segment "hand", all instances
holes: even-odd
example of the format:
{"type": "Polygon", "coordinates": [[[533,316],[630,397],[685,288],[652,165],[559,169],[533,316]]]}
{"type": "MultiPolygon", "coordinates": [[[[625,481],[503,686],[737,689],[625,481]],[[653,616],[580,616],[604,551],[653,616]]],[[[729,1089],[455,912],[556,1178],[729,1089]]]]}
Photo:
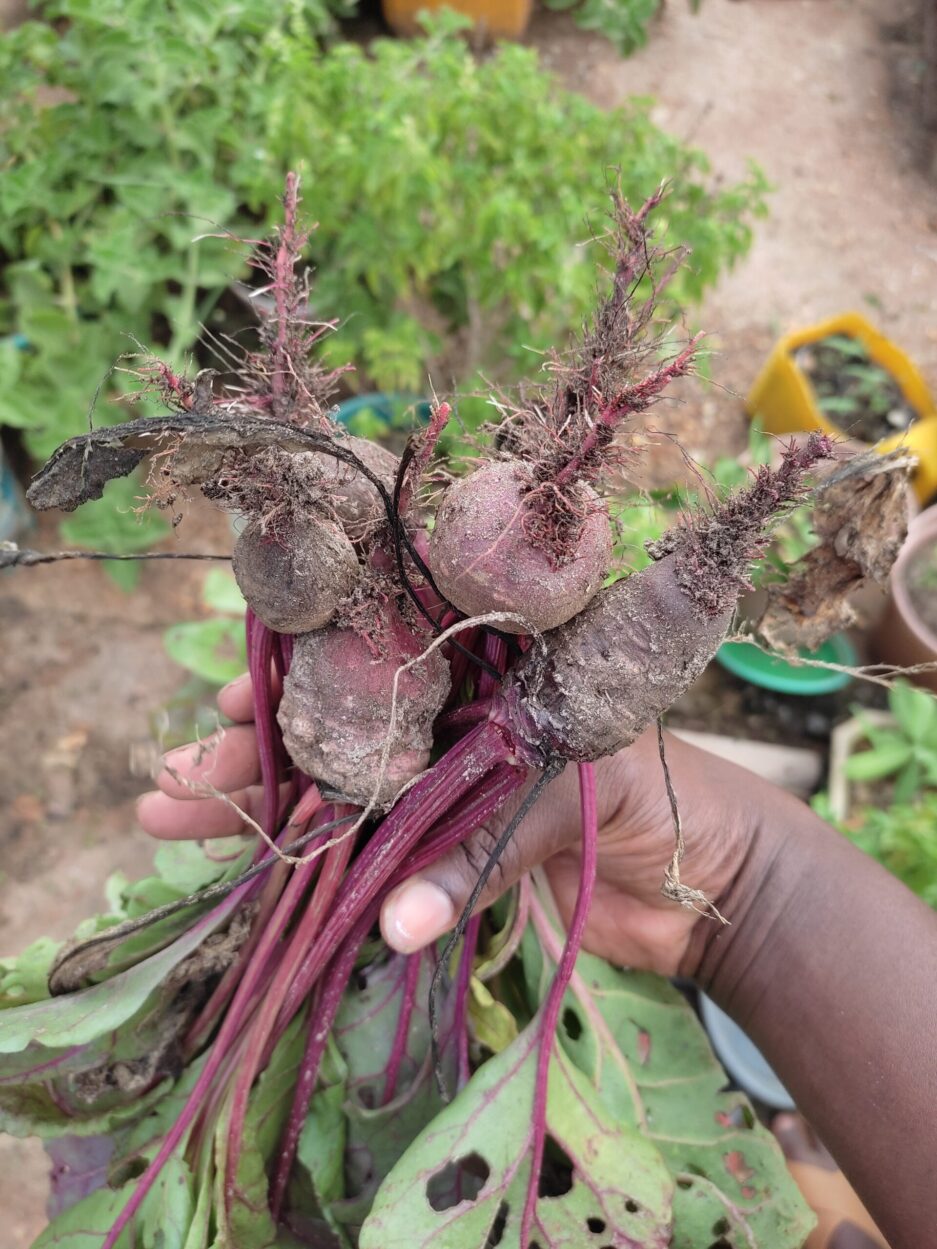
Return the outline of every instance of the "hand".
{"type": "MultiPolygon", "coordinates": [[[[686,963],[692,935],[698,923],[715,932],[717,923],[664,898],[659,890],[675,844],[671,814],[658,753],[656,731],[652,730],[619,755],[596,764],[599,805],[598,875],[585,940],[586,948],[612,962],[668,974],[692,974],[696,968],[686,963]]],[[[685,882],[716,902],[734,879],[745,856],[758,816],[756,805],[765,786],[743,770],[668,736],[667,759],[682,816],[688,850],[680,871],[685,882]]],[[[452,927],[465,904],[494,843],[518,805],[519,797],[492,823],[478,830],[465,844],[396,889],[385,901],[380,922],[387,943],[403,953],[419,949],[452,927]]],[[[578,888],[580,823],[576,768],[570,767],[548,789],[518,829],[482,895],[481,905],[489,904],[528,869],[543,863],[564,920],[570,917],[578,888]]],[[[178,777],[208,782],[253,816],[260,808],[259,768],[249,678],[243,677],[219,693],[219,707],[235,724],[216,741],[183,747],[166,757],[178,777]]],[[[220,799],[199,797],[165,770],[157,776],[158,791],[142,796],[137,815],[145,831],[163,838],[201,838],[231,835],[245,830],[236,810],[220,799]]]]}

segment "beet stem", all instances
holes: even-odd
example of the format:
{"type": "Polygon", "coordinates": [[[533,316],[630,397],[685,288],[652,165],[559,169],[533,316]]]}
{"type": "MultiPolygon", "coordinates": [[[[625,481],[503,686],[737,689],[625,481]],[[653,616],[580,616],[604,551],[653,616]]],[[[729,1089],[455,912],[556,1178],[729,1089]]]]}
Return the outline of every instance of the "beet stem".
{"type": "Polygon", "coordinates": [[[291,1111],[280,1145],[270,1196],[270,1208],[275,1221],[279,1221],[298,1143],[307,1116],[319,1069],[338,1009],[346,989],[361,947],[377,917],[377,906],[370,906],[362,915],[324,976],[311,1018],[311,1025],[306,1049],[298,1072],[291,1111]]]}
{"type": "Polygon", "coordinates": [[[486,775],[510,757],[513,744],[505,728],[486,722],[472,730],[451,748],[428,772],[421,776],[384,819],[360,854],[337,896],[329,924],[316,940],[296,978],[284,1003],[283,1014],[290,1018],[354,926],[359,916],[386,887],[393,874],[426,832],[445,815],[486,775]]]}
{"type": "Polygon", "coordinates": [[[385,1084],[382,1104],[385,1105],[393,1100],[402,1062],[405,1054],[415,1002],[422,954],[418,953],[406,957],[406,965],[402,1000],[390,1054],[386,1067],[385,1084]]]}
{"type": "Polygon", "coordinates": [[[575,967],[591,905],[596,875],[598,834],[597,801],[594,769],[592,763],[579,763],[579,775],[582,830],[582,858],[578,893],[564,948],[540,1016],[540,1037],[533,1105],[533,1153],[526,1197],[521,1223],[520,1244],[524,1246],[530,1244],[546,1137],[548,1078],[560,1009],[575,967]]]}
{"type": "Polygon", "coordinates": [[[554,760],[548,764],[524,799],[519,808],[499,838],[483,868],[468,900],[439,958],[431,982],[429,996],[429,1010],[432,1056],[436,1082],[442,1099],[448,1103],[450,1099],[441,1064],[437,1000],[443,973],[456,946],[463,934],[492,872],[519,825],[534,805],[547,786],[565,768],[565,760],[554,760]]]}
{"type": "Polygon", "coordinates": [[[238,1070],[232,1103],[225,1183],[225,1200],[229,1205],[234,1195],[249,1096],[256,1074],[269,1057],[272,1047],[268,1043],[277,1020],[280,1007],[297,968],[318,932],[335,895],[350,858],[354,843],[351,837],[332,846],[321,861],[317,859],[296,868],[296,875],[302,874],[308,884],[321,862],[322,870],[311,897],[290,940],[288,948],[264,996],[258,1014],[251,1024],[249,1040],[238,1070]]]}

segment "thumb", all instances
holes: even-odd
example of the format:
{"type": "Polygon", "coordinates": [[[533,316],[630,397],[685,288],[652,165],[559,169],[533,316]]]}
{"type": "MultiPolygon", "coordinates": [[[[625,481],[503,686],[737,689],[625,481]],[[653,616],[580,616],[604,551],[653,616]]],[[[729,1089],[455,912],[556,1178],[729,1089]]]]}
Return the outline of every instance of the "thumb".
{"type": "MultiPolygon", "coordinates": [[[[469,838],[419,874],[398,885],[384,901],[381,913],[381,929],[385,942],[396,951],[408,954],[419,950],[455,926],[501,838],[524,805],[538,781],[532,780],[494,817],[476,829],[469,838]]],[[[520,822],[498,858],[479,897],[476,910],[484,909],[532,868],[580,838],[579,800],[575,768],[568,768],[545,787],[520,822]]]]}

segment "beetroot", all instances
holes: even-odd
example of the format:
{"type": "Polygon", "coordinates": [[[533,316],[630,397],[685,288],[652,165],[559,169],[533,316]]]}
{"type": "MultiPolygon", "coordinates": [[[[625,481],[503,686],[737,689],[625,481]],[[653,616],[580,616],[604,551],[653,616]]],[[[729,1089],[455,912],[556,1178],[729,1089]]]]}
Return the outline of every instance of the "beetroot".
{"type": "Polygon", "coordinates": [[[677,583],[673,555],[600,592],[579,615],[546,637],[546,650],[533,646],[508,677],[503,695],[515,713],[521,733],[532,748],[546,756],[557,754],[576,762],[592,761],[613,754],[631,743],[669,707],[700,674],[724,638],[732,617],[731,609],[714,616],[703,614],[677,583]]]}
{"type": "Polygon", "coordinates": [[[269,532],[261,519],[253,519],[239,536],[233,552],[233,571],[245,599],[260,621],[277,633],[305,633],[322,627],[332,619],[340,602],[351,594],[362,571],[352,544],[337,524],[320,516],[311,515],[294,520],[285,527],[285,531],[269,532]]]}
{"type": "Polygon", "coordinates": [[[493,611],[518,613],[527,625],[504,623],[504,630],[515,633],[540,632],[557,627],[583,609],[601,585],[612,559],[612,537],[608,515],[594,491],[586,486],[579,487],[579,501],[584,518],[576,540],[569,553],[554,552],[531,541],[528,527],[532,518],[531,506],[517,462],[489,463],[449,487],[438,511],[429,549],[429,564],[441,592],[466,615],[479,615],[493,611]]]}
{"type": "MultiPolygon", "coordinates": [[[[380,497],[372,483],[349,465],[325,453],[313,453],[319,471],[323,496],[347,534],[353,541],[360,541],[386,518],[380,497]]],[[[351,436],[337,440],[339,446],[346,447],[381,481],[388,493],[392,493],[399,464],[398,457],[387,448],[358,437],[351,436]]]]}
{"type": "Polygon", "coordinates": [[[395,671],[422,653],[427,641],[410,629],[395,608],[388,604],[379,636],[373,642],[350,628],[331,628],[308,633],[296,639],[290,671],[285,681],[278,718],[289,755],[300,769],[358,803],[389,804],[404,784],[428,766],[433,724],[450,691],[448,664],[437,649],[419,664],[400,675],[397,685],[396,720],[383,776],[380,765],[389,730],[395,671]]]}

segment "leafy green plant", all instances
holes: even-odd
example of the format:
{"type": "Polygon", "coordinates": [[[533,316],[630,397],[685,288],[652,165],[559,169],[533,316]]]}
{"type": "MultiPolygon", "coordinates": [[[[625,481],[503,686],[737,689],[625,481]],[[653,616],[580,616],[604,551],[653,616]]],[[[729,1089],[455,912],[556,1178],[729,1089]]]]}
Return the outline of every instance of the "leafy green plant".
{"type": "Polygon", "coordinates": [[[247,662],[244,635],[245,603],[233,575],[225,570],[213,569],[206,576],[203,588],[203,601],[206,608],[215,614],[209,619],[178,623],[168,627],[164,634],[164,646],[170,658],[209,686],[217,688],[229,682],[245,671],[247,662]]]}
{"type": "Polygon", "coordinates": [[[857,709],[856,713],[863,725],[865,735],[870,744],[869,748],[851,755],[845,765],[846,776],[851,780],[870,782],[890,779],[894,782],[893,799],[897,804],[908,803],[923,787],[937,787],[937,703],[931,694],[904,681],[897,681],[889,692],[889,708],[895,720],[894,727],[885,727],[874,724],[857,709]]]}
{"type": "MultiPolygon", "coordinates": [[[[547,7],[556,10],[572,10],[577,24],[583,29],[599,33],[611,41],[622,55],[627,56],[647,44],[649,26],[662,7],[663,0],[544,0],[547,7]]],[[[700,0],[690,0],[690,7],[694,13],[698,10],[700,0]]]]}
{"type": "Polygon", "coordinates": [[[933,908],[937,906],[937,791],[925,791],[918,794],[914,802],[898,802],[889,805],[863,808],[847,821],[838,823],[833,817],[825,794],[817,795],[812,805],[822,817],[833,823],[861,849],[879,862],[933,908]]]}
{"type": "Polygon", "coordinates": [[[304,171],[309,216],[319,221],[308,252],[319,271],[314,315],[344,318],[328,349],[382,389],[424,390],[429,370],[472,387],[480,369],[507,381],[537,366],[539,352],[578,325],[592,298],[601,250],[587,244],[606,212],[601,173],[617,167],[625,193],[638,200],[667,177],[673,189],[660,217],[663,242],[691,246],[694,260],[670,287],[674,305],[696,299],[750,244],[752,219],[764,211],[765,179],[756,169],[739,184],[713,188],[704,155],[663,133],[651,122],[649,101],[633,101],[610,115],[557,86],[530,50],[510,44],[478,62],[459,36],[460,19],[443,13],[423,39],[323,46],[329,15],[352,7],[322,0],[227,0],[222,6],[201,0],[39,0],[36,20],[0,36],[0,262],[0,335],[21,334],[29,350],[0,342],[0,423],[22,428],[28,449],[39,458],[86,426],[88,398],[106,380],[94,419],[107,422],[125,415],[102,400],[132,393],[137,383],[111,368],[117,355],[155,346],[175,366],[195,349],[204,363],[219,364],[200,335],[203,322],[216,332],[240,331],[244,313],[236,301],[222,297],[231,279],[247,272],[226,232],[254,233],[276,204],[286,167],[299,165],[304,171]]]}
{"type": "Polygon", "coordinates": [[[799,349],[795,354],[798,365],[809,379],[819,410],[837,425],[857,437],[873,442],[890,433],[907,429],[917,415],[905,398],[896,380],[887,369],[873,360],[864,342],[848,334],[833,334],[799,349]]]}

